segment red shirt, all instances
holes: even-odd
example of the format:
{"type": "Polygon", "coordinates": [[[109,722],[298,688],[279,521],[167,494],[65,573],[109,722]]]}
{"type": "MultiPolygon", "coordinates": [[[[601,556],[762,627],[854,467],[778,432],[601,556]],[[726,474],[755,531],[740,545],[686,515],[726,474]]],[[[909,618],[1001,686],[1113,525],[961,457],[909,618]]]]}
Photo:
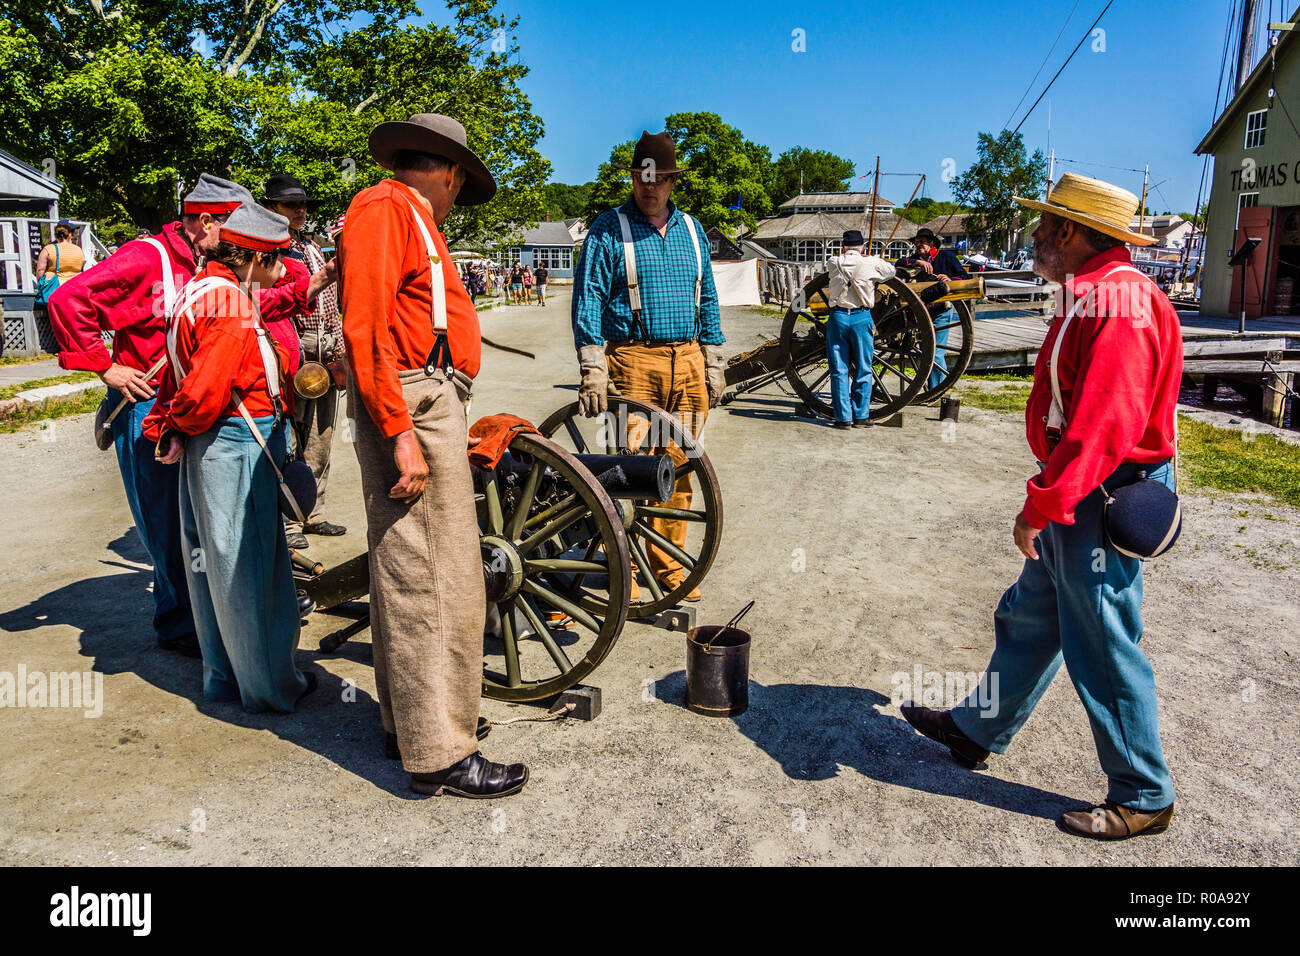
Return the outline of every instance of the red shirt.
{"type": "MultiPolygon", "coordinates": [[[[135,239],[121,246],[115,254],[60,285],[48,303],[51,325],[60,346],[59,363],[64,369],[103,372],[115,362],[145,372],[164,354],[166,327],[161,256],[151,243],[135,239]],[[112,357],[103,342],[101,331],[114,331],[112,357]]],[[[285,275],[274,287],[259,292],[259,302],[267,327],[286,350],[291,362],[290,375],[297,371],[298,349],[293,317],[310,311],[307,305],[308,270],[300,263],[285,259],[285,275]]],[[[178,221],[166,225],[156,238],[163,243],[178,294],[197,269],[194,252],[178,221]]]]}
{"type": "MultiPolygon", "coordinates": [[[[50,299],[49,310],[52,328],[61,350],[58,359],[62,369],[104,372],[114,362],[142,371],[149,369],[165,352],[165,322],[161,258],[153,244],[136,239],[124,244],[115,254],[69,280],[62,282],[50,299]],[[113,357],[102,342],[101,330],[115,331],[113,357]]],[[[194,252],[177,221],[165,226],[158,236],[166,250],[177,291],[195,274],[194,252]]]]}
{"type": "Polygon", "coordinates": [[[358,393],[376,425],[385,436],[392,437],[413,427],[398,377],[398,371],[423,367],[435,341],[431,315],[430,261],[411,209],[424,220],[440,257],[446,294],[448,341],[454,366],[472,379],[480,371],[481,343],[478,317],[448,251],[447,244],[420,196],[409,187],[389,178],[359,193],[350,204],[338,243],[339,299],[346,350],[358,393]]]}
{"type": "MultiPolygon", "coordinates": [[[[163,431],[174,430],[195,436],[209,430],[220,420],[237,414],[238,398],[232,392],[237,390],[251,416],[258,417],[274,413],[257,339],[252,301],[238,288],[220,286],[203,294],[192,306],[193,323],[178,310],[176,317],[176,353],[189,373],[180,383],[170,363],[164,370],[155,405],[143,421],[142,432],[156,443],[163,431]]],[[[208,263],[195,278],[218,276],[238,283],[231,269],[218,263],[208,263]]],[[[282,370],[287,368],[287,359],[277,341],[275,347],[282,370]]],[[[282,395],[289,377],[282,375],[282,395]]]]}
{"type": "Polygon", "coordinates": [[[1098,284],[1109,270],[1132,263],[1127,249],[1122,246],[1093,257],[1066,285],[1075,304],[1097,288],[1097,295],[1068,324],[1059,352],[1058,375],[1067,422],[1057,446],[1049,451],[1046,422],[1052,399],[1049,364],[1054,344],[1064,322],[1064,314],[1056,317],[1038,354],[1032,391],[1026,410],[1027,439],[1036,459],[1047,464],[1028,484],[1023,516],[1030,525],[1041,530],[1051,521],[1072,525],[1076,506],[1123,462],[1154,463],[1170,459],[1174,451],[1174,421],[1183,365],[1183,350],[1179,317],[1165,295],[1147,278],[1124,270],[1098,284]]]}

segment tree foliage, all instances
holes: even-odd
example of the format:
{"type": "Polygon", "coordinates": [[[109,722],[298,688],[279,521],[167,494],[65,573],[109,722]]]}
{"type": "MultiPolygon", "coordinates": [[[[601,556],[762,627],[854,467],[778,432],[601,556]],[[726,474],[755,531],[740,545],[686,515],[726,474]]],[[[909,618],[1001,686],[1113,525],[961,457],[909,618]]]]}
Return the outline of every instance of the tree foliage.
{"type": "Polygon", "coordinates": [[[572,218],[580,218],[584,216],[594,183],[589,183],[577,185],[570,185],[559,183],[548,183],[544,188],[545,201],[547,213],[552,220],[564,220],[572,218]]]}
{"type": "MultiPolygon", "coordinates": [[[[733,236],[741,226],[753,227],[757,220],[773,214],[785,189],[792,169],[797,193],[798,165],[802,158],[809,164],[805,172],[805,188],[811,190],[809,174],[820,191],[844,191],[844,180],[853,174],[852,162],[823,151],[790,149],[774,162],[768,147],[748,141],[740,131],[710,112],[686,112],[666,116],[664,128],[671,133],[676,144],[679,165],[691,167],[674,188],[673,201],[678,207],[698,218],[706,229],[717,225],[733,236]]],[[[589,223],[602,211],[620,205],[631,197],[631,174],[614,168],[631,165],[634,143],[630,140],[613,146],[608,162],[601,164],[584,210],[589,223]]]]}
{"type": "Polygon", "coordinates": [[[932,198],[923,196],[914,200],[910,208],[904,207],[898,207],[893,210],[894,214],[901,216],[919,225],[950,216],[970,212],[968,208],[958,203],[946,201],[939,201],[932,198]]]}
{"type": "Polygon", "coordinates": [[[774,207],[803,192],[848,192],[848,181],[854,176],[855,168],[852,161],[823,150],[814,150],[801,147],[794,147],[782,153],[775,162],[774,179],[771,196],[774,207]]]}
{"type": "Polygon", "coordinates": [[[978,134],[977,161],[952,183],[952,192],[958,202],[973,210],[964,225],[969,234],[983,233],[987,235],[990,249],[1008,249],[1021,221],[1022,208],[1013,200],[1013,196],[1038,197],[1045,183],[1047,163],[1040,149],[1027,157],[1022,135],[1005,130],[996,136],[982,132],[978,134]]]}
{"type": "Polygon", "coordinates": [[[0,126],[13,136],[12,151],[35,165],[50,157],[67,188],[63,207],[85,218],[127,217],[152,229],[174,216],[177,180],[187,189],[203,170],[237,179],[257,194],[271,173],[291,172],[322,200],[320,219],[337,217],[355,193],[385,175],[366,151],[369,132],[377,123],[419,112],[446,112],[465,125],[470,146],[486,161],[501,189],[487,206],[455,209],[445,226],[450,241],[485,235],[507,222],[535,220],[544,216],[543,191],[550,167],[534,147],[544,129],[519,86],[526,73],[513,33],[519,19],[496,14],[494,0],[450,0],[451,25],[410,23],[420,10],[415,0],[20,0],[11,0],[0,26],[0,126]]]}

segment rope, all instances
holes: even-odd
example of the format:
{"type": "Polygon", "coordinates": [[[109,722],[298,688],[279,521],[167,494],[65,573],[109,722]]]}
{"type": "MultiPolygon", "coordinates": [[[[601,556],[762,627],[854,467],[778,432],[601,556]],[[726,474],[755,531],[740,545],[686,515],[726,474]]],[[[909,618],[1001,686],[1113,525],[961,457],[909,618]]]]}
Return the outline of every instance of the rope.
{"type": "Polygon", "coordinates": [[[520,722],[546,722],[553,721],[566,716],[576,708],[576,704],[571,702],[563,705],[561,709],[550,713],[544,716],[530,717],[518,717],[499,721],[495,720],[488,721],[491,726],[504,726],[520,722]]]}

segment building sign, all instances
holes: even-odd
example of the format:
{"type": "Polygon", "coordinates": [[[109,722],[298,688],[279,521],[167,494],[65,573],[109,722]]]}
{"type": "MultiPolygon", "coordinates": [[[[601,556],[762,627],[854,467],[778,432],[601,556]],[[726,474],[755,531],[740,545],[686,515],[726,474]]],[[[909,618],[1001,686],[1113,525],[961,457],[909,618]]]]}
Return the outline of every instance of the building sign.
{"type": "Polygon", "coordinates": [[[1251,157],[1242,161],[1242,166],[1231,171],[1232,190],[1255,189],[1286,185],[1289,182],[1300,182],[1300,159],[1293,164],[1285,163],[1278,163],[1260,166],[1251,157]]]}

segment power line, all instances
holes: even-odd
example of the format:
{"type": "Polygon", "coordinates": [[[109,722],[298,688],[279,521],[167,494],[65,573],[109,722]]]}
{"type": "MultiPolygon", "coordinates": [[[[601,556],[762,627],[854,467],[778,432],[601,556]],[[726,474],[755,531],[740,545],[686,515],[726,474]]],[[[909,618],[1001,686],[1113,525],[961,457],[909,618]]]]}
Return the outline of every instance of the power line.
{"type": "Polygon", "coordinates": [[[1074,6],[1067,17],[1052,45],[1015,107],[1004,125],[1004,129],[1008,126],[1029,94],[1057,45],[1078,7],[1080,0],[1076,0],[1074,6]]]}
{"type": "Polygon", "coordinates": [[[1114,0],[1108,0],[1106,5],[1085,33],[1069,56],[1043,90],[1012,133],[1017,133],[1049,90],[1084,43],[1092,34],[1092,32],[1105,14],[1113,4],[1114,0]]]}

